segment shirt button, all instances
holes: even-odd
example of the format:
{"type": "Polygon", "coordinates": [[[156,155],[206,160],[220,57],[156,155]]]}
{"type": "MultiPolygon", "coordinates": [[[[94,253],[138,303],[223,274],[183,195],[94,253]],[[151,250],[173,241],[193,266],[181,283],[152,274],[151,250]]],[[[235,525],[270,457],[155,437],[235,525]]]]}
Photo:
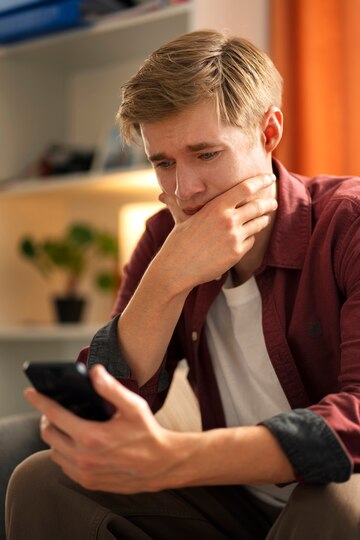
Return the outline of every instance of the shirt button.
{"type": "Polygon", "coordinates": [[[193,342],[196,342],[198,339],[198,335],[197,331],[193,330],[195,331],[192,331],[191,338],[193,342]]]}

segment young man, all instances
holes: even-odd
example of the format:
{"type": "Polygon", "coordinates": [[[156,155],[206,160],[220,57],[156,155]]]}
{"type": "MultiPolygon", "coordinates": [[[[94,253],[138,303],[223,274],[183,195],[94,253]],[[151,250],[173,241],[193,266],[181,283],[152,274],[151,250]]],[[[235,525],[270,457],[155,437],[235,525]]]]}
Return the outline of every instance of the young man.
{"type": "Polygon", "coordinates": [[[26,460],[14,474],[8,491],[7,512],[8,539],[102,539],[262,538],[282,540],[358,538],[360,530],[360,484],[357,473],[360,463],[360,326],[360,179],[319,176],[311,179],[292,174],[271,157],[282,136],[281,79],[270,59],[247,41],[204,30],[183,36],[155,51],[124,88],[118,121],[128,142],[140,134],[162,190],[161,199],[168,207],[148,221],[147,228],[127,268],[112,322],[99,331],[80,359],[95,367],[90,373],[96,390],[115,405],[117,413],[106,423],[85,422],[33,390],[26,391],[29,402],[43,413],[42,436],[52,450],[26,460]],[[189,379],[199,400],[204,430],[200,433],[175,433],[162,428],[151,413],[163,405],[176,364],[185,357],[189,364],[189,379]]]}

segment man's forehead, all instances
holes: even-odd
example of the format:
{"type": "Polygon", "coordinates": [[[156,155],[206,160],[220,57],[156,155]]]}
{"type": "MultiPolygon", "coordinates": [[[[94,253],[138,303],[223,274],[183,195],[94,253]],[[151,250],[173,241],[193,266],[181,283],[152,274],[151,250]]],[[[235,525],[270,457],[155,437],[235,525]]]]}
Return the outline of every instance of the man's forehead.
{"type": "Polygon", "coordinates": [[[151,133],[168,129],[181,127],[183,131],[189,126],[195,126],[198,131],[204,124],[212,125],[218,127],[221,125],[217,112],[212,102],[206,101],[203,103],[188,107],[180,111],[176,111],[158,119],[144,121],[139,123],[140,132],[143,134],[144,132],[151,133]]]}

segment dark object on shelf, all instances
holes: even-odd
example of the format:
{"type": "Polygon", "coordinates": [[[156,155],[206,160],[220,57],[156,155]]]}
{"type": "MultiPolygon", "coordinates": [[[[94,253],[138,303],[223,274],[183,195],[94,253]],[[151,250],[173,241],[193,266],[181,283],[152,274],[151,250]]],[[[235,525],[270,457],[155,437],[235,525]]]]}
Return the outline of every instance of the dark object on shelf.
{"type": "Polygon", "coordinates": [[[79,172],[85,172],[90,170],[95,154],[94,150],[84,150],[78,149],[69,145],[61,144],[51,144],[39,159],[38,164],[38,176],[45,176],[69,174],[79,172]]]}
{"type": "Polygon", "coordinates": [[[83,15],[87,20],[110,14],[124,9],[133,7],[137,4],[135,0],[83,0],[81,10],[83,15]]]}
{"type": "Polygon", "coordinates": [[[85,298],[74,296],[67,296],[65,297],[55,297],[54,300],[55,312],[57,321],[61,323],[73,323],[80,322],[83,317],[84,309],[86,302],[85,298]]]}

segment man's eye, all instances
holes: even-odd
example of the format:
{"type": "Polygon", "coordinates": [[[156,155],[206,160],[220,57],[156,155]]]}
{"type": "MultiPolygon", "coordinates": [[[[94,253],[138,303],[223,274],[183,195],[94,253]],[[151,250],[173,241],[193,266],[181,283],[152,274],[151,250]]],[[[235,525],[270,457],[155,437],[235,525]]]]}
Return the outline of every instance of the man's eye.
{"type": "Polygon", "coordinates": [[[199,158],[202,160],[207,161],[212,159],[217,156],[219,152],[207,152],[199,155],[199,158]]]}
{"type": "Polygon", "coordinates": [[[164,161],[156,163],[155,167],[158,168],[164,168],[164,169],[168,168],[172,166],[174,162],[172,161],[164,161]]]}

